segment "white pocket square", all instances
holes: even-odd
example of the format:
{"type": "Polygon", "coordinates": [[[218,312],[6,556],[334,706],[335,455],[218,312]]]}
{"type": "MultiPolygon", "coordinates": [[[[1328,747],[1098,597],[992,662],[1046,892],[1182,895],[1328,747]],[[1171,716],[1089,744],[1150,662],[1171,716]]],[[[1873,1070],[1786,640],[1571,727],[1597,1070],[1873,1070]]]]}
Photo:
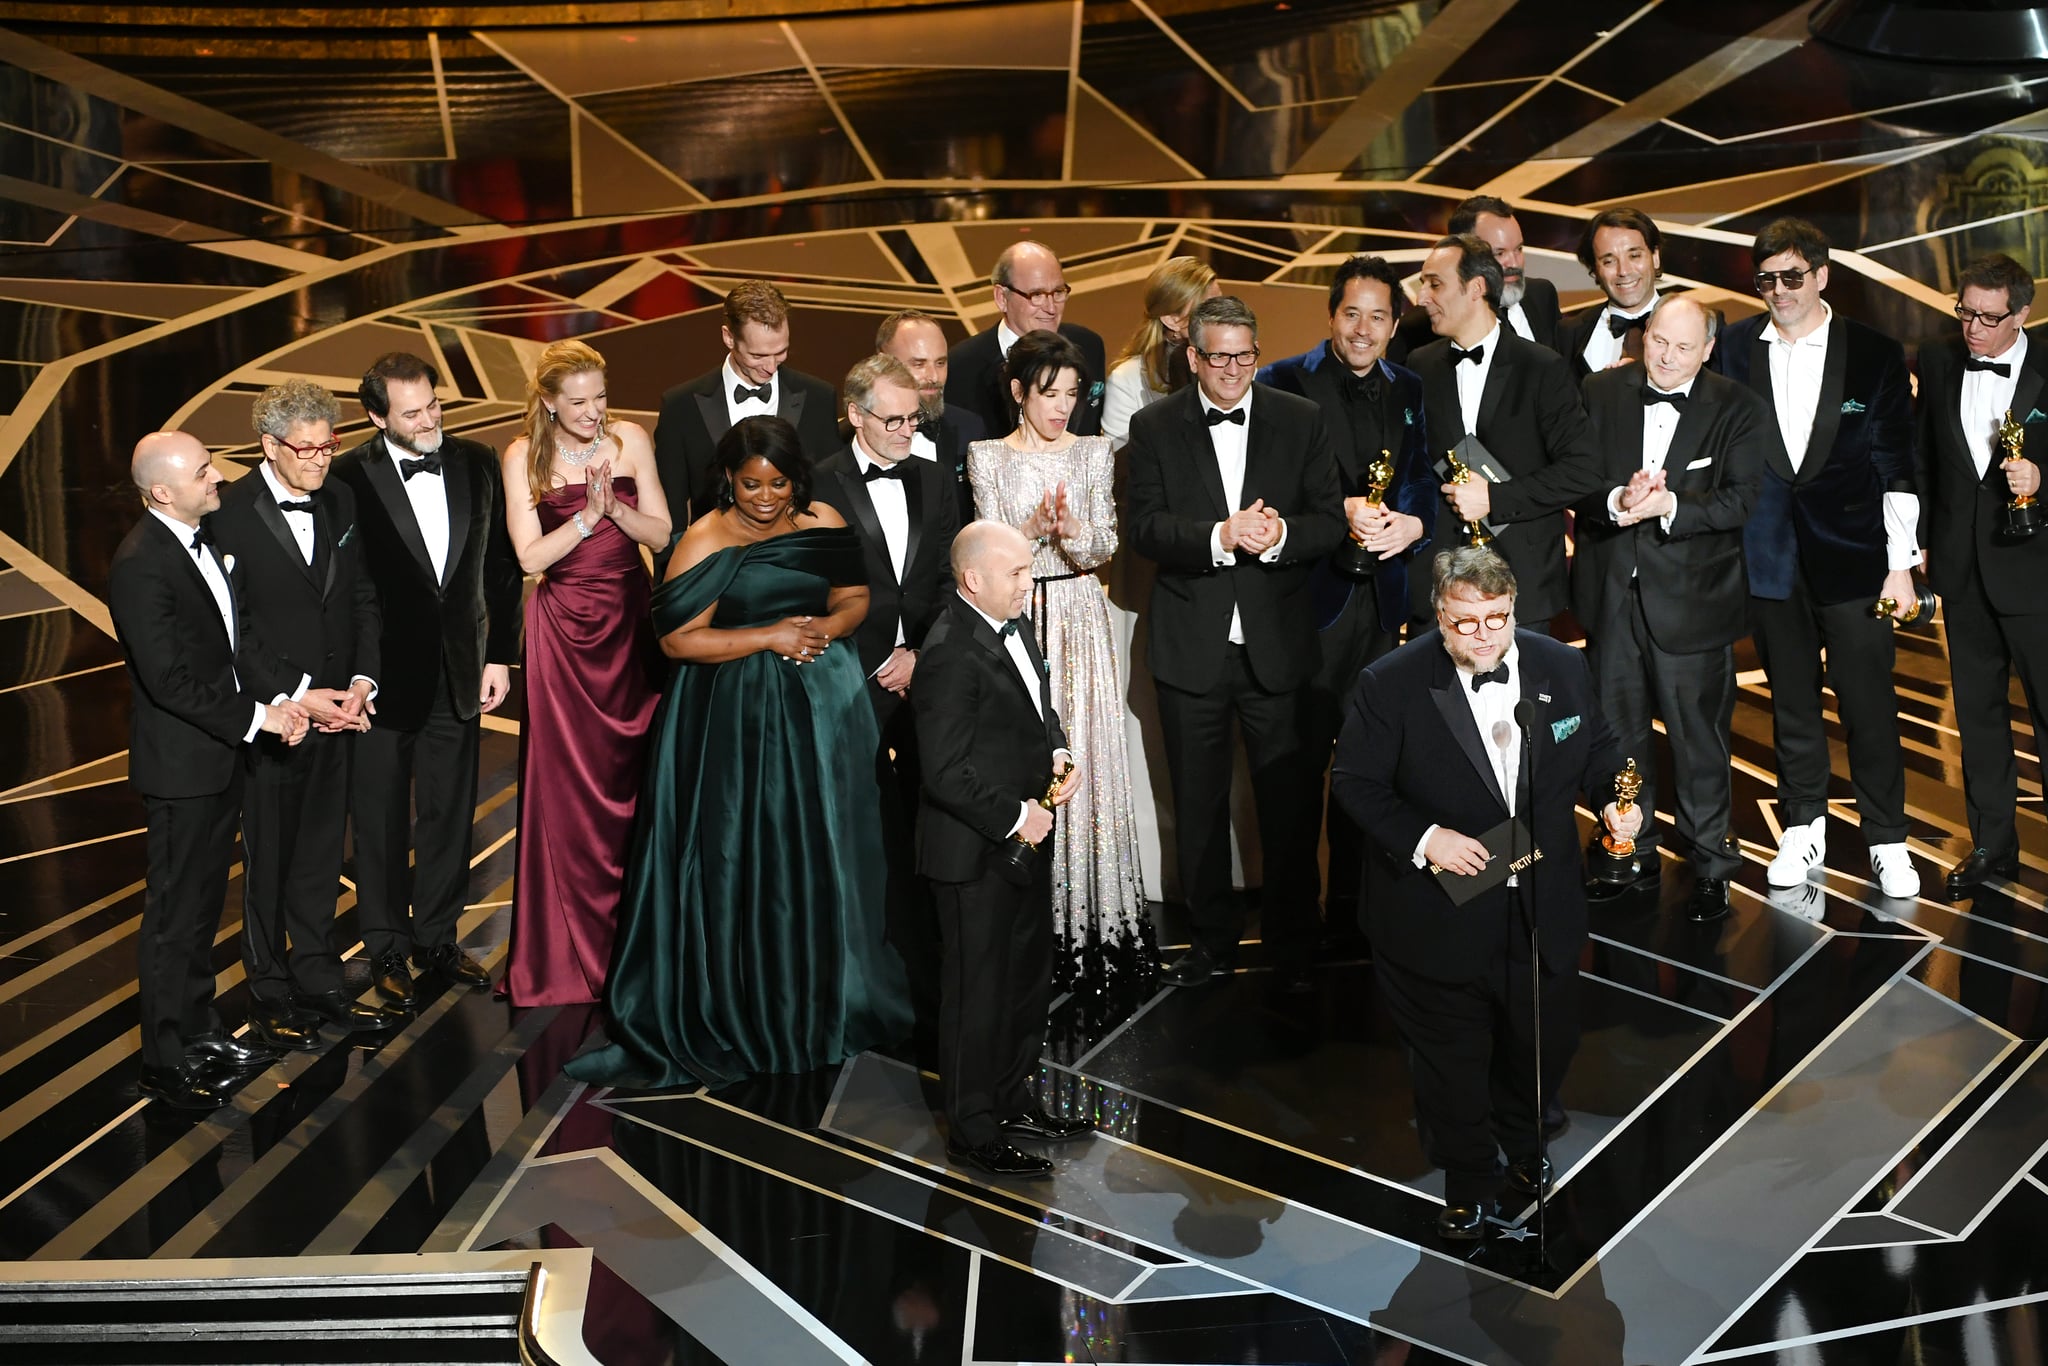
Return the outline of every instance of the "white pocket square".
{"type": "Polygon", "coordinates": [[[1687,472],[1707,467],[1712,463],[1712,456],[1701,458],[1691,462],[1684,467],[1687,472]]]}

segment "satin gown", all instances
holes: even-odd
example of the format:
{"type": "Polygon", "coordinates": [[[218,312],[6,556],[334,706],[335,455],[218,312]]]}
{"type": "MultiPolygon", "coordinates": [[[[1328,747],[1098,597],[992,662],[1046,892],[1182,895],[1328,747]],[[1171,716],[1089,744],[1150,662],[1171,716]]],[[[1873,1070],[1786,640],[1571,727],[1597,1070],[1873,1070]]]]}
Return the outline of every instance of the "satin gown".
{"type": "MultiPolygon", "coordinates": [[[[580,1080],[640,1089],[701,1084],[717,1087],[753,1074],[809,1071],[908,1036],[912,1017],[903,960],[884,940],[886,879],[873,756],[880,742],[857,651],[842,640],[813,663],[798,666],[767,650],[718,664],[682,664],[670,684],[649,739],[650,764],[606,1003],[610,1044],[573,1061],[567,1072],[580,1080]]],[[[826,611],[831,586],[866,584],[861,542],[849,528],[815,528],[717,552],[654,591],[654,630],[665,635],[715,604],[714,627],[743,628],[826,611]]]]}

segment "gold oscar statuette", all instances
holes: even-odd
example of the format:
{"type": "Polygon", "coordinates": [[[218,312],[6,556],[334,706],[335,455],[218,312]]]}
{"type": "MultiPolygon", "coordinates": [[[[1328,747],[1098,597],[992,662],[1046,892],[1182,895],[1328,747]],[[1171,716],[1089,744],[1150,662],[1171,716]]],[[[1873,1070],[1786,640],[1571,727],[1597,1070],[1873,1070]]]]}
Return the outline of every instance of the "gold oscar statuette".
{"type": "MultiPolygon", "coordinates": [[[[1643,785],[1643,778],[1638,770],[1634,758],[1629,758],[1623,772],[1617,775],[1615,781],[1615,803],[1617,814],[1624,814],[1632,809],[1643,785]]],[[[1635,840],[1610,833],[1602,836],[1602,847],[1614,857],[1625,859],[1634,855],[1635,840]]]]}
{"type": "MultiPolygon", "coordinates": [[[[2043,520],[2041,504],[2034,495],[2015,495],[2006,505],[2005,534],[2018,538],[2032,537],[2039,529],[2043,520]]],[[[1997,440],[2003,451],[2002,460],[2007,463],[2025,459],[2025,434],[2023,424],[2015,420],[2009,409],[1997,430],[1997,440]]]]}
{"type": "MultiPolygon", "coordinates": [[[[1366,548],[1364,542],[1353,533],[1332,557],[1332,567],[1348,577],[1361,580],[1372,577],[1378,565],[1377,556],[1366,548]]],[[[1383,506],[1385,494],[1393,479],[1393,467],[1390,451],[1382,450],[1380,457],[1367,468],[1365,499],[1374,507],[1383,506]]]]}
{"type": "MultiPolygon", "coordinates": [[[[1475,477],[1472,470],[1462,462],[1454,448],[1445,454],[1449,470],[1448,482],[1455,484],[1467,484],[1475,477]]],[[[1464,521],[1461,526],[1466,545],[1479,546],[1490,544],[1493,538],[1485,529],[1482,523],[1464,521]]]]}
{"type": "MultiPolygon", "coordinates": [[[[999,873],[1007,880],[1018,885],[1028,885],[1032,879],[1038,854],[1038,847],[1026,839],[1020,831],[996,853],[991,855],[999,873]]],[[[1040,806],[1051,811],[1060,788],[1075,766],[1071,760],[1057,771],[1043,796],[1038,799],[1040,806]]]]}

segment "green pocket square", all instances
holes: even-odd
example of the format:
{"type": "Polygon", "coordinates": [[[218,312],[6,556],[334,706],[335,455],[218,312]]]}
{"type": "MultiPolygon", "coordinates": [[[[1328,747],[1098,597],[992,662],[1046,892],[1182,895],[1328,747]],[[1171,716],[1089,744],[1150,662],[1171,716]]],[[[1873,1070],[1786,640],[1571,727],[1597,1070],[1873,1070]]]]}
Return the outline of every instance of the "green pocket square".
{"type": "Polygon", "coordinates": [[[1562,743],[1580,728],[1582,720],[1581,715],[1574,715],[1551,723],[1553,743],[1562,743]]]}
{"type": "Polygon", "coordinates": [[[1867,411],[1866,406],[1856,400],[1845,400],[1841,406],[1841,414],[1859,414],[1867,411]]]}
{"type": "Polygon", "coordinates": [[[337,548],[347,545],[353,536],[356,528],[355,524],[351,524],[344,532],[336,543],[337,548]]]}
{"type": "Polygon", "coordinates": [[[2024,423],[2032,423],[2044,421],[2048,421],[2048,413],[2043,413],[2041,409],[2036,408],[2030,410],[2027,416],[2023,419],[2024,423]]]}

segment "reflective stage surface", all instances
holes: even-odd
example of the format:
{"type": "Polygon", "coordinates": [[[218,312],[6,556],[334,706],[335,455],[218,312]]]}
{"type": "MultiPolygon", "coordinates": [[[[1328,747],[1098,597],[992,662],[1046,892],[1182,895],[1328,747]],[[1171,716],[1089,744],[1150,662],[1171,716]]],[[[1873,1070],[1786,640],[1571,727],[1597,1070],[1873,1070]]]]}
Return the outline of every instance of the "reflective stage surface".
{"type": "MultiPolygon", "coordinates": [[[[141,807],[124,782],[127,691],[104,604],[108,558],[137,513],[124,487],[127,452],[144,431],[185,426],[238,478],[253,464],[248,399],[281,376],[308,375],[349,393],[370,358],[402,346],[442,366],[452,429],[503,445],[516,428],[527,366],[547,340],[587,334],[608,358],[613,406],[651,423],[661,390],[717,361],[719,295],[738,279],[774,278],[795,305],[793,365],[832,378],[866,350],[882,313],[918,306],[967,331],[993,324],[984,278],[1001,246],[1026,233],[1057,249],[1077,290],[1068,314],[1118,342],[1138,318],[1144,274],[1169,254],[1203,255],[1260,312],[1268,355],[1296,352],[1323,335],[1323,281],[1356,249],[1419,257],[1456,199],[1479,188],[1516,199],[1537,270],[1577,303],[1593,295],[1570,250],[1594,207],[1638,203],[1667,225],[1666,273],[1745,313],[1750,233],[1780,211],[1809,215],[1835,237],[1834,305],[1910,342],[1945,334],[1954,271],[1972,252],[2003,249],[2047,275],[2048,160],[2033,71],[1931,70],[1854,57],[1806,39],[1806,4],[1662,0],[1430,0],[1409,4],[1006,5],[702,27],[232,33],[28,24],[0,40],[0,794],[0,1252],[18,1279],[40,1262],[377,1254],[582,1245],[596,1253],[585,1340],[604,1362],[1758,1363],[2041,1362],[2048,1281],[2048,850],[2035,739],[2018,705],[2023,875],[1964,903],[1885,900],[1865,873],[1838,739],[1827,880],[1769,895],[1762,872],[1779,833],[1763,675],[1747,671],[1735,723],[1737,817],[1747,859],[1727,922],[1690,925],[1681,893],[1596,911],[1546,1262],[1523,1209],[1476,1255],[1444,1251],[1429,1232],[1442,1188],[1418,1149],[1401,1058],[1353,936],[1333,934],[1314,998],[1272,994],[1256,943],[1237,976],[1208,990],[1059,1004],[1043,1081],[1051,1107],[1096,1116],[1102,1135],[1061,1151],[1052,1183],[1010,1189],[949,1170],[932,1117],[933,1083],[910,1052],[698,1095],[591,1092],[559,1074],[598,1022],[590,1009],[512,1010],[488,995],[428,996],[402,1031],[283,1062],[200,1122],[137,1101],[134,960],[144,861],[141,807]]],[[[1947,666],[1938,639],[1902,634],[1898,668],[1915,853],[1927,888],[1967,846],[1947,666]]],[[[515,861],[518,698],[486,729],[465,943],[498,965],[515,861]]],[[[224,1015],[243,1007],[238,881],[216,944],[224,1015]]],[[[1159,911],[1162,943],[1186,942],[1176,912],[1159,911]]]]}

